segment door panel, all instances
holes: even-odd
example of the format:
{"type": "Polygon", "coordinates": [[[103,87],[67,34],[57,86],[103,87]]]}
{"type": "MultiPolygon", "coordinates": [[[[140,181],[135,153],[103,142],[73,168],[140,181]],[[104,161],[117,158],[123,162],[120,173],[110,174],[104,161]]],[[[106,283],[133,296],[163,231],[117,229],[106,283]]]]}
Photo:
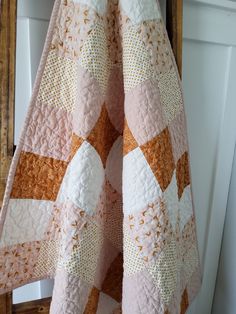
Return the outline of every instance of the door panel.
{"type": "Polygon", "coordinates": [[[210,314],[214,292],[223,230],[233,157],[235,138],[235,126],[236,108],[235,104],[236,94],[235,84],[236,78],[236,69],[235,38],[234,31],[236,27],[236,4],[231,1],[225,0],[220,1],[214,0],[184,0],[184,17],[183,32],[184,36],[183,47],[183,83],[191,159],[191,165],[196,218],[203,278],[202,289],[187,313],[196,314],[210,314]]]}

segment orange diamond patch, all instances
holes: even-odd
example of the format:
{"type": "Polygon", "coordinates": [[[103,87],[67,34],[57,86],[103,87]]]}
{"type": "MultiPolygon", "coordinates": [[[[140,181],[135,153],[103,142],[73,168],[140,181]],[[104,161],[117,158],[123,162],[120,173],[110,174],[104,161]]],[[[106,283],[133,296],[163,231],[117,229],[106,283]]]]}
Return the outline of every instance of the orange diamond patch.
{"type": "Polygon", "coordinates": [[[82,140],[84,139],[78,136],[74,133],[72,134],[71,145],[70,151],[69,162],[72,159],[79,148],[82,144],[84,140],[82,140]]]}
{"type": "Polygon", "coordinates": [[[170,134],[168,128],[165,128],[161,133],[145,144],[140,146],[141,149],[145,156],[145,157],[149,164],[163,192],[165,190],[171,181],[175,166],[174,161],[171,142],[170,134]]]}
{"type": "Polygon", "coordinates": [[[128,125],[126,119],[124,123],[123,142],[123,155],[125,155],[129,153],[131,151],[137,147],[138,147],[138,144],[135,139],[128,125]]]}
{"type": "Polygon", "coordinates": [[[185,152],[180,158],[177,163],[176,175],[178,188],[178,194],[179,200],[181,197],[185,187],[190,184],[190,176],[188,158],[188,152],[185,152]]]}
{"type": "Polygon", "coordinates": [[[115,128],[111,122],[108,115],[105,105],[103,105],[102,108],[100,116],[96,124],[89,135],[87,139],[87,140],[96,150],[100,156],[104,166],[105,166],[106,160],[110,150],[114,142],[118,137],[119,133],[115,128]]]}
{"type": "Polygon", "coordinates": [[[43,200],[56,200],[57,195],[63,178],[67,167],[67,162],[61,160],[57,160],[50,157],[46,157],[42,156],[32,153],[22,151],[20,155],[19,161],[17,167],[14,179],[13,186],[11,193],[11,198],[23,198],[43,200]]]}

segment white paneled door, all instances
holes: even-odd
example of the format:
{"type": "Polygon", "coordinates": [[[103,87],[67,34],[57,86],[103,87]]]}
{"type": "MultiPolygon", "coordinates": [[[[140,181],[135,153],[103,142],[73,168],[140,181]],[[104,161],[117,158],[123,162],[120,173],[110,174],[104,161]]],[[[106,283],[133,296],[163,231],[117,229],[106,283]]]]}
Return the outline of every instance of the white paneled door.
{"type": "Polygon", "coordinates": [[[224,223],[236,135],[236,38],[235,34],[236,26],[236,3],[228,0],[184,0],[184,18],[183,67],[183,81],[188,128],[195,209],[203,278],[202,288],[198,296],[188,312],[192,314],[210,314],[213,300],[224,223]]]}

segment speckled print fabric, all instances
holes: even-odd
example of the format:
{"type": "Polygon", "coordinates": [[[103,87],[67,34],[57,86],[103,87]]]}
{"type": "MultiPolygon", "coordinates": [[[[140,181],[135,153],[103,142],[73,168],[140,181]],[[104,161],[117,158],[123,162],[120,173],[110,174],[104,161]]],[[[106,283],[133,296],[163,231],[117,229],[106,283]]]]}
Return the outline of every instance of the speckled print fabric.
{"type": "Polygon", "coordinates": [[[56,0],[44,49],[29,109],[19,144],[15,153],[9,173],[0,219],[0,292],[4,293],[22,285],[45,278],[55,278],[50,313],[58,314],[184,314],[200,288],[200,272],[191,184],[191,180],[184,108],[180,82],[158,3],[154,0],[56,0]]]}

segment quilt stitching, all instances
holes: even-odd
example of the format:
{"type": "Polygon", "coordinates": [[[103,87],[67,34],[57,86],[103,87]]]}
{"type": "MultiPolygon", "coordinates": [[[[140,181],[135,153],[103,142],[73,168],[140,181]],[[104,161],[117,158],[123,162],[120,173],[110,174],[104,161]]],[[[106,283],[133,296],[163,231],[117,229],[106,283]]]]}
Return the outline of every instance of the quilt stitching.
{"type": "Polygon", "coordinates": [[[55,277],[55,284],[50,313],[103,313],[105,308],[109,313],[156,314],[184,314],[200,286],[200,271],[195,222],[193,211],[189,157],[183,102],[179,79],[163,21],[156,1],[133,0],[127,1],[119,0],[56,0],[56,4],[43,61],[33,97],[32,105],[27,124],[17,151],[19,158],[14,159],[13,166],[17,171],[10,171],[8,191],[3,208],[7,209],[6,217],[0,217],[3,230],[0,241],[0,292],[3,293],[23,284],[43,278],[55,277]]]}

